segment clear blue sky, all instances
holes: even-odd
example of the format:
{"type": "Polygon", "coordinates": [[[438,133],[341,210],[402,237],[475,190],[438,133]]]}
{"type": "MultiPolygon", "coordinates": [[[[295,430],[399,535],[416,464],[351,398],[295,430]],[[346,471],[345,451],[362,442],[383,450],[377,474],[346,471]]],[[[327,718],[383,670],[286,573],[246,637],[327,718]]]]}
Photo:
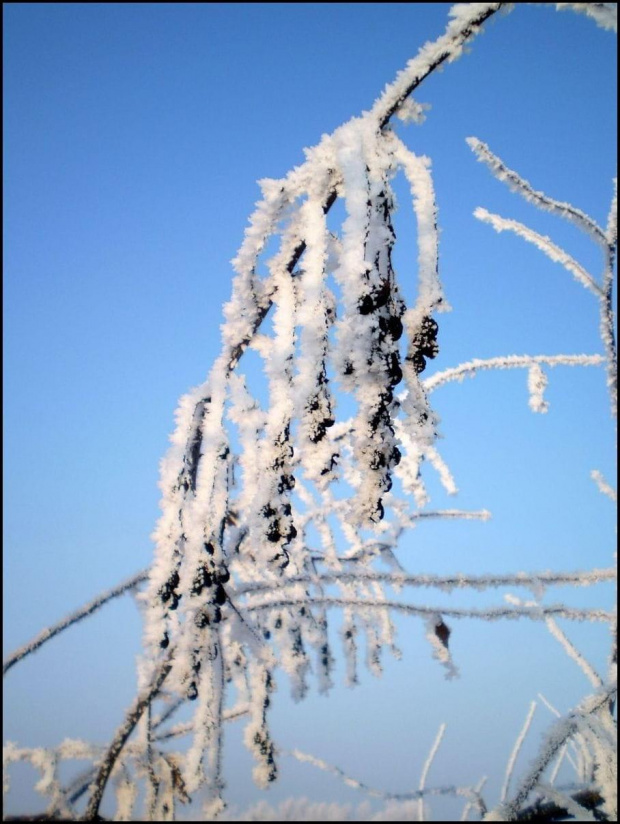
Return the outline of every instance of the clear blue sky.
{"type": "MultiPolygon", "coordinates": [[[[165,451],[178,396],[204,379],[219,348],[221,305],[230,296],[233,258],[258,195],[257,178],[282,176],[303,159],[302,149],[368,107],[421,44],[444,31],[448,4],[185,4],[11,4],[4,4],[4,399],[4,632],[5,654],[80,603],[150,563],[152,530],[158,515],[158,461],[165,451]]],[[[441,229],[441,273],[452,313],[440,316],[440,355],[426,374],[475,357],[515,354],[601,353],[596,302],[566,272],[519,238],[498,235],[471,216],[478,204],[548,234],[599,276],[601,252],[575,229],[527,204],[496,181],[469,151],[464,138],[475,134],[536,187],[585,211],[605,225],[616,168],[616,39],[584,16],[520,3],[512,14],[496,18],[468,55],[422,84],[417,100],[432,104],[425,124],[396,127],[413,151],[432,157],[441,229]]],[[[402,553],[412,572],[509,571],[610,565],[615,539],[613,509],[588,477],[594,467],[613,479],[614,434],[601,370],[556,368],[549,374],[549,414],[533,415],[527,407],[526,372],[488,373],[432,395],[442,420],[440,450],[452,469],[461,494],[448,500],[429,472],[432,507],[488,508],[491,522],[420,524],[402,553]]],[[[541,627],[460,624],[453,645],[462,680],[446,684],[425,643],[419,622],[399,624],[405,661],[391,664],[381,682],[364,675],[361,687],[291,705],[283,677],[274,712],[274,738],[284,747],[298,747],[338,764],[361,780],[395,792],[413,788],[438,725],[449,722],[433,781],[470,782],[487,773],[497,781],[531,699],[541,690],[564,711],[588,688],[584,678],[541,627]]],[[[67,736],[107,741],[133,695],[141,625],[130,600],[114,604],[22,664],[6,677],[5,736],[24,745],[52,745],[67,736]]],[[[355,802],[361,798],[310,767],[285,762],[282,784],[269,794],[355,802]]],[[[234,727],[227,766],[230,801],[243,806],[259,795],[249,781],[249,761],[234,727]]],[[[403,242],[396,261],[401,282],[415,283],[414,223],[403,186],[396,229],[403,242]]],[[[607,645],[600,629],[570,628],[602,668],[607,645]]],[[[34,810],[24,771],[6,811],[34,810]]],[[[590,603],[584,592],[571,595],[572,603],[590,603]]]]}

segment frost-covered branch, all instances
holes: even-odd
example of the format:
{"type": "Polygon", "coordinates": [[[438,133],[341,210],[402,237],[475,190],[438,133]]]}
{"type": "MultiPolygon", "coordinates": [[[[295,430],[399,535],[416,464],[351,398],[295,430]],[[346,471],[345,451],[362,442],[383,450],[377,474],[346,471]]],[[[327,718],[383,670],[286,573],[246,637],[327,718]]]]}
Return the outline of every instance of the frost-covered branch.
{"type": "Polygon", "coordinates": [[[382,95],[373,106],[371,113],[383,128],[389,121],[391,117],[424,79],[445,62],[451,62],[463,54],[465,44],[480,32],[483,23],[502,8],[510,8],[508,3],[478,3],[476,4],[458,4],[450,9],[451,20],[444,35],[433,42],[426,43],[417,54],[397,76],[393,83],[386,86],[382,95]]]}
{"type": "Polygon", "coordinates": [[[569,203],[553,199],[541,191],[535,190],[530,183],[513,170],[507,167],[499,157],[492,153],[487,144],[474,137],[470,137],[465,140],[479,160],[487,165],[493,174],[501,181],[507,184],[509,188],[518,193],[527,200],[540,208],[560,216],[572,222],[581,229],[587,232],[601,245],[605,248],[608,244],[606,232],[589,216],[569,203]]]}
{"type": "Polygon", "coordinates": [[[57,623],[41,631],[35,638],[12,653],[3,663],[3,676],[16,663],[38,649],[46,642],[77,622],[89,616],[111,600],[133,589],[148,578],[148,569],[140,572],[114,587],[102,593],[79,609],[71,613],[57,623]]]}
{"type": "Polygon", "coordinates": [[[428,796],[459,796],[467,798],[474,804],[480,807],[483,803],[478,789],[471,787],[442,786],[438,787],[425,787],[413,791],[401,793],[393,793],[379,790],[353,778],[337,766],[332,765],[321,759],[296,749],[291,751],[282,750],[282,754],[290,756],[301,762],[310,764],[321,770],[329,773],[339,778],[345,785],[363,792],[369,796],[386,800],[401,801],[416,801],[428,796]]]}
{"type": "Polygon", "coordinates": [[[578,650],[558,625],[551,617],[546,617],[546,624],[551,634],[562,646],[568,656],[575,661],[590,682],[595,688],[599,688],[603,685],[603,681],[594,669],[578,650]]]}
{"type": "Polygon", "coordinates": [[[537,706],[536,702],[532,702],[522,728],[516,740],[508,761],[501,793],[501,801],[504,802],[507,797],[510,784],[518,756],[528,732],[537,706]]]}
{"type": "Polygon", "coordinates": [[[480,370],[523,368],[530,369],[534,366],[543,364],[552,367],[560,365],[569,366],[597,366],[605,364],[605,358],[600,355],[592,355],[581,354],[577,355],[540,355],[536,356],[522,355],[505,356],[486,359],[475,359],[441,371],[434,374],[423,381],[424,389],[430,393],[440,386],[453,381],[461,381],[466,377],[474,377],[480,370]]]}
{"type": "Polygon", "coordinates": [[[450,617],[489,620],[527,618],[536,621],[543,621],[547,615],[578,621],[587,621],[609,623],[613,618],[615,613],[600,609],[581,609],[569,607],[563,604],[555,604],[544,606],[504,606],[481,609],[469,609],[447,608],[439,606],[422,606],[393,601],[376,601],[346,598],[314,597],[303,599],[282,599],[246,606],[246,612],[283,609],[288,607],[307,606],[311,605],[337,608],[354,607],[369,610],[385,610],[423,617],[432,617],[438,614],[450,617]]]}
{"type": "Polygon", "coordinates": [[[588,586],[607,581],[616,580],[617,570],[612,567],[604,569],[595,569],[583,572],[557,572],[521,573],[501,575],[492,574],[482,575],[468,575],[462,574],[443,576],[435,575],[368,572],[362,570],[354,572],[341,571],[319,574],[314,578],[303,576],[296,576],[274,586],[266,584],[256,584],[240,585],[238,594],[254,594],[280,591],[283,586],[291,586],[316,580],[326,583],[336,583],[340,581],[371,581],[385,583],[391,586],[432,587],[448,591],[455,589],[470,588],[480,591],[490,588],[517,586],[527,587],[537,594],[543,587],[554,586],[588,586]]]}
{"type": "MultiPolygon", "coordinates": [[[[427,777],[442,740],[447,725],[444,723],[440,725],[438,732],[422,770],[419,785],[419,791],[421,794],[425,791],[427,777]]],[[[424,821],[424,805],[423,796],[421,795],[418,808],[420,821],[424,821]]]]}
{"type": "Polygon", "coordinates": [[[109,778],[116,761],[126,743],[145,711],[161,688],[171,669],[171,664],[168,658],[154,674],[150,683],[137,697],[128,711],[125,720],[118,729],[102,760],[96,777],[91,786],[91,794],[82,820],[97,820],[99,807],[109,778]]]}
{"type": "Polygon", "coordinates": [[[603,295],[601,288],[584,268],[570,255],[551,241],[549,237],[541,235],[518,221],[505,218],[489,212],[481,206],[474,210],[474,216],[480,220],[489,223],[499,234],[503,231],[512,231],[537,247],[553,261],[559,263],[571,273],[575,279],[599,298],[603,295]]]}
{"type": "MultiPolygon", "coordinates": [[[[617,684],[613,682],[605,686],[595,694],[587,697],[576,709],[556,722],[548,733],[536,759],[521,781],[511,800],[502,803],[485,817],[485,821],[503,821],[518,820],[519,813],[523,808],[528,796],[536,787],[545,770],[559,752],[565,741],[586,727],[589,719],[605,707],[617,693],[617,684]]],[[[616,787],[608,784],[608,777],[604,776],[603,799],[607,792],[614,792],[616,787]]],[[[611,740],[607,744],[608,748],[615,746],[611,740]]],[[[606,810],[609,814],[614,815],[615,810],[606,810]]],[[[610,748],[607,754],[611,754],[610,748]]],[[[601,768],[606,766],[602,763],[601,768]]]]}
{"type": "Polygon", "coordinates": [[[567,10],[585,14],[593,19],[597,25],[605,29],[613,31],[617,31],[617,3],[556,3],[555,6],[558,11],[567,10]]]}

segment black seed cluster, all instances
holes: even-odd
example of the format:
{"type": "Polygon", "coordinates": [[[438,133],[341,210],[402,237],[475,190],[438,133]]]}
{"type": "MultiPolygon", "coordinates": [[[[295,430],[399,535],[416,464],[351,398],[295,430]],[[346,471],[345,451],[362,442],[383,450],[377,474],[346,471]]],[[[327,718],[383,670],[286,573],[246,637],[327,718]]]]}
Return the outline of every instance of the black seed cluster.
{"type": "Polygon", "coordinates": [[[413,335],[410,346],[410,351],[407,359],[411,361],[417,374],[419,374],[426,368],[426,362],[425,358],[435,358],[439,351],[437,340],[438,326],[435,320],[426,315],[422,320],[419,330],[413,335]]]}
{"type": "Polygon", "coordinates": [[[174,570],[167,582],[163,585],[159,591],[159,593],[162,603],[170,610],[176,610],[182,596],[177,590],[180,580],[179,574],[177,570],[174,570]]]}
{"type": "Polygon", "coordinates": [[[294,453],[290,440],[290,428],[288,424],[275,442],[276,450],[276,456],[270,468],[275,478],[275,485],[278,495],[285,497],[284,504],[273,500],[262,507],[261,514],[265,522],[264,534],[268,541],[273,544],[275,551],[270,560],[282,571],[289,563],[289,554],[286,547],[297,535],[297,531],[293,523],[291,505],[286,499],[289,493],[295,486],[295,478],[290,471],[290,461],[294,453]]]}

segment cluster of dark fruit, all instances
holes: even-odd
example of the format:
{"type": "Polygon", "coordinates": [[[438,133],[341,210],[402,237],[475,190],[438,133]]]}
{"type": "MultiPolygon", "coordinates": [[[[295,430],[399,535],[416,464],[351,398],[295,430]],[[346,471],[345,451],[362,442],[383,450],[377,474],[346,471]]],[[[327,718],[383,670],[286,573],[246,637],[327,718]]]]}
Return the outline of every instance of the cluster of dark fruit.
{"type": "Polygon", "coordinates": [[[323,362],[322,368],[317,377],[318,390],[309,402],[308,408],[312,415],[310,421],[311,431],[309,437],[312,443],[319,443],[325,436],[327,428],[331,427],[336,423],[332,412],[330,399],[326,387],[328,381],[325,372],[325,362],[323,362]]]}
{"type": "Polygon", "coordinates": [[[270,542],[275,543],[283,542],[289,544],[297,535],[297,531],[292,521],[291,514],[291,505],[287,503],[282,506],[282,517],[279,517],[275,509],[269,505],[264,506],[262,510],[262,515],[267,521],[266,537],[270,542]]]}
{"type": "Polygon", "coordinates": [[[410,352],[407,358],[412,363],[417,374],[419,374],[425,369],[426,363],[425,357],[434,359],[439,351],[437,340],[438,326],[436,322],[430,317],[427,316],[423,318],[420,328],[413,336],[411,341],[410,352]]]}
{"type": "Polygon", "coordinates": [[[217,603],[223,604],[226,599],[224,590],[222,585],[226,583],[230,580],[230,574],[226,566],[223,564],[216,568],[206,564],[201,564],[198,568],[194,577],[192,585],[191,594],[197,596],[201,595],[203,589],[208,589],[215,586],[215,594],[213,600],[217,603]]]}
{"type": "Polygon", "coordinates": [[[160,590],[159,593],[163,604],[167,605],[168,609],[172,610],[176,610],[182,596],[177,590],[180,580],[179,574],[176,569],[160,590]]]}
{"type": "Polygon", "coordinates": [[[391,295],[390,282],[386,279],[380,286],[372,288],[370,292],[363,296],[358,303],[358,310],[360,314],[367,315],[386,305],[391,295]]]}
{"type": "Polygon", "coordinates": [[[326,642],[321,646],[320,650],[321,658],[321,664],[325,670],[329,670],[330,665],[329,648],[326,642]]]}
{"type": "MultiPolygon", "coordinates": [[[[192,657],[192,670],[195,676],[199,675],[201,668],[201,662],[200,658],[201,654],[201,649],[194,649],[192,657]]],[[[194,679],[189,682],[186,694],[187,699],[192,701],[197,699],[199,693],[197,683],[195,679],[194,679]]],[[[209,650],[207,656],[210,661],[216,660],[218,656],[218,647],[214,645],[207,649],[209,650]]]]}
{"type": "MultiPolygon", "coordinates": [[[[369,425],[373,435],[380,435],[379,443],[369,455],[368,464],[369,469],[379,474],[377,485],[383,492],[388,492],[392,486],[391,470],[400,463],[401,453],[397,446],[393,444],[394,428],[392,422],[390,406],[393,400],[393,387],[389,387],[380,393],[378,402],[369,418],[369,425]]],[[[382,520],[385,514],[380,496],[374,503],[373,511],[370,515],[370,519],[375,522],[382,520]]]]}
{"type": "Polygon", "coordinates": [[[287,425],[276,441],[275,446],[280,448],[270,468],[275,471],[282,470],[278,482],[278,490],[279,494],[292,490],[295,485],[295,480],[294,476],[286,471],[286,467],[295,453],[290,442],[290,427],[287,425]]]}
{"type": "Polygon", "coordinates": [[[262,729],[255,732],[254,737],[254,742],[269,768],[267,780],[270,784],[275,781],[277,776],[277,770],[274,757],[274,746],[268,734],[265,730],[262,729]]]}

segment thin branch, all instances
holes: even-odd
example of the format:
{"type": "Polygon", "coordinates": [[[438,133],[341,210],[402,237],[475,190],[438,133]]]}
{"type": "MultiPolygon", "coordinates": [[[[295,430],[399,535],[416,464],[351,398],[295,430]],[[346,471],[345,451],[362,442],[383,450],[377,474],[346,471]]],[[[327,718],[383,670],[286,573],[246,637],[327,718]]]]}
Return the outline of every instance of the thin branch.
{"type": "Polygon", "coordinates": [[[534,789],[547,766],[555,757],[566,740],[579,731],[580,723],[588,717],[594,714],[609,702],[617,694],[617,684],[614,682],[595,694],[587,697],[577,709],[557,721],[548,733],[538,756],[522,780],[512,800],[502,804],[493,812],[501,816],[498,820],[514,820],[518,818],[518,814],[530,793],[534,789]]]}
{"type": "Polygon", "coordinates": [[[26,656],[40,648],[46,642],[77,622],[92,614],[109,601],[121,595],[134,588],[148,578],[149,570],[145,569],[113,588],[99,595],[84,606],[70,614],[56,624],[45,629],[31,641],[14,652],[3,662],[3,675],[5,675],[11,667],[26,656]]]}
{"type": "Polygon", "coordinates": [[[617,493],[607,482],[602,474],[599,470],[592,470],[590,474],[592,479],[594,480],[597,485],[600,492],[610,498],[614,504],[617,500],[617,493]]]}
{"type": "Polygon", "coordinates": [[[552,260],[560,264],[573,274],[574,278],[600,299],[603,295],[602,289],[585,269],[570,255],[551,241],[549,237],[541,235],[518,221],[507,219],[489,212],[485,208],[477,207],[474,212],[474,216],[480,220],[489,223],[498,233],[507,230],[512,231],[537,247],[552,260]]]}
{"type": "Polygon", "coordinates": [[[449,786],[421,789],[404,793],[395,793],[387,792],[373,788],[366,784],[351,777],[340,768],[330,764],[319,758],[296,749],[291,751],[281,750],[281,754],[288,755],[303,763],[308,763],[339,778],[349,787],[359,790],[372,797],[388,800],[399,801],[406,801],[419,800],[428,795],[433,796],[449,795],[454,796],[462,796],[472,799],[476,804],[480,804],[481,800],[478,793],[474,788],[449,786]]]}
{"type": "Polygon", "coordinates": [[[473,136],[465,140],[469,146],[476,155],[478,160],[486,164],[497,179],[507,184],[509,188],[521,195],[525,199],[542,209],[558,215],[570,221],[583,230],[592,235],[597,242],[605,248],[608,244],[607,236],[604,230],[597,224],[595,220],[581,210],[566,202],[555,200],[541,191],[535,190],[530,183],[513,170],[507,167],[502,160],[489,149],[488,145],[473,136]]]}
{"type": "Polygon", "coordinates": [[[545,622],[551,634],[562,646],[569,657],[575,661],[595,689],[599,688],[603,685],[603,681],[586,659],[582,655],[568,638],[555,621],[551,617],[547,617],[545,622]]]}
{"type": "Polygon", "coordinates": [[[448,617],[496,620],[504,618],[517,619],[522,617],[540,621],[549,615],[561,617],[571,620],[601,622],[608,623],[614,616],[613,612],[597,609],[578,609],[559,604],[544,606],[505,606],[483,609],[461,609],[432,606],[419,606],[392,601],[380,601],[376,602],[362,599],[316,597],[312,598],[285,599],[246,606],[246,612],[283,609],[288,607],[311,606],[321,606],[328,607],[391,610],[408,614],[428,617],[438,613],[448,617]]]}
{"type": "Polygon", "coordinates": [[[330,572],[310,578],[306,575],[294,576],[273,584],[253,584],[241,585],[237,591],[238,595],[280,590],[284,587],[301,583],[352,581],[360,580],[365,581],[381,582],[396,586],[435,587],[448,590],[456,588],[472,588],[478,590],[508,586],[521,586],[536,590],[543,586],[587,586],[616,579],[617,573],[615,567],[601,569],[596,569],[585,572],[544,572],[532,573],[467,575],[461,574],[442,576],[435,575],[368,572],[330,572]]]}
{"type": "Polygon", "coordinates": [[[530,727],[537,705],[535,701],[532,701],[529,710],[522,728],[515,742],[507,764],[504,781],[501,793],[501,801],[504,802],[506,800],[510,783],[514,770],[517,758],[530,727]]]}
{"type": "Polygon", "coordinates": [[[151,682],[136,698],[127,713],[124,721],[118,729],[103,759],[95,780],[91,785],[92,791],[82,820],[97,820],[99,808],[107,782],[117,759],[126,743],[143,714],[160,689],[172,668],[172,650],[165,661],[160,665],[151,682]]]}
{"type": "MultiPolygon", "coordinates": [[[[437,735],[422,770],[419,786],[420,793],[424,792],[427,777],[434,759],[441,743],[446,728],[446,724],[442,723],[439,728],[437,735]]],[[[418,803],[418,808],[419,812],[418,817],[420,821],[424,821],[424,804],[423,797],[421,796],[418,803]]]]}
{"type": "Polygon", "coordinates": [[[488,359],[474,359],[451,368],[440,371],[421,382],[426,392],[431,392],[442,385],[455,380],[462,381],[464,377],[474,377],[479,370],[521,368],[530,368],[534,365],[544,364],[551,367],[559,365],[572,366],[597,366],[605,364],[605,358],[600,355],[592,355],[581,354],[577,355],[542,355],[536,356],[522,355],[501,356],[488,359]]]}

